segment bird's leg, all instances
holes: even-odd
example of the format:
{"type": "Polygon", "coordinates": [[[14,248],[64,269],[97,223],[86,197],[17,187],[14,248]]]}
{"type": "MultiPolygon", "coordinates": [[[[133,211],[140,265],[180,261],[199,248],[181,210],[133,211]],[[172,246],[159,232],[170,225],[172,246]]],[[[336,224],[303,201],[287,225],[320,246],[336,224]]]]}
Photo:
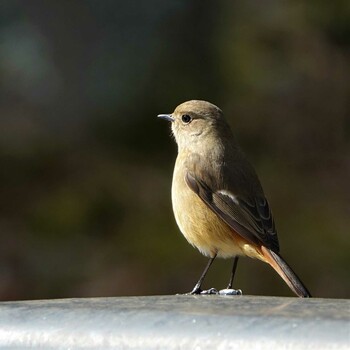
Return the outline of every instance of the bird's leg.
{"type": "Polygon", "coordinates": [[[232,289],[233,282],[235,274],[237,268],[238,262],[239,257],[237,256],[235,256],[233,263],[231,274],[230,280],[228,285],[227,288],[228,289],[232,289]]]}
{"type": "Polygon", "coordinates": [[[222,295],[241,295],[242,293],[242,292],[239,288],[238,290],[232,289],[233,282],[235,274],[237,268],[239,256],[235,256],[231,272],[231,276],[227,288],[219,291],[219,294],[222,295]]]}
{"type": "Polygon", "coordinates": [[[210,267],[215,259],[217,254],[216,254],[212,257],[211,257],[206,266],[200,278],[196,284],[191,292],[187,294],[195,295],[193,294],[218,294],[218,292],[216,289],[212,288],[208,290],[204,291],[201,288],[201,286],[208,271],[210,267]]]}

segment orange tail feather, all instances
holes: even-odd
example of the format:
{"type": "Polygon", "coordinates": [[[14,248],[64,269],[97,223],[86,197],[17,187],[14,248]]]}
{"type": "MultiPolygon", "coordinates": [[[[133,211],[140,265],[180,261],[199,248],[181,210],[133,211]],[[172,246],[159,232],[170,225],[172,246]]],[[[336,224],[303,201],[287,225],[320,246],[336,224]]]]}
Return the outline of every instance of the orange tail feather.
{"type": "Polygon", "coordinates": [[[262,246],[261,251],[265,259],[274,269],[281,277],[295,294],[300,297],[311,297],[311,295],[299,278],[290,267],[283,259],[278,253],[272,251],[266,247],[262,246]]]}

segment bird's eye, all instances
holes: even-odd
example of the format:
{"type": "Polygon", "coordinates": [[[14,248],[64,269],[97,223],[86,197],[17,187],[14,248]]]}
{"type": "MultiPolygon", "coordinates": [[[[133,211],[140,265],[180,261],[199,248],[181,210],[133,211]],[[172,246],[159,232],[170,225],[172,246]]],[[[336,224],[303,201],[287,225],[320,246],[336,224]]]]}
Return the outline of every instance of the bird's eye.
{"type": "Polygon", "coordinates": [[[184,114],[184,116],[183,114],[181,118],[183,122],[183,123],[187,124],[191,122],[192,119],[190,115],[186,114],[184,114]]]}

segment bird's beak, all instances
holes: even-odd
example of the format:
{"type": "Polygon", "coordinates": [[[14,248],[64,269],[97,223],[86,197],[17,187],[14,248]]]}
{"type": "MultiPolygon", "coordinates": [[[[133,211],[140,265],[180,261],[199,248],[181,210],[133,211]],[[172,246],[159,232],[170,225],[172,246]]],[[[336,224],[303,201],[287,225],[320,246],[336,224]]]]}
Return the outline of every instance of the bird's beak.
{"type": "Polygon", "coordinates": [[[174,122],[175,119],[174,118],[171,114],[160,114],[156,117],[172,122],[174,122]]]}

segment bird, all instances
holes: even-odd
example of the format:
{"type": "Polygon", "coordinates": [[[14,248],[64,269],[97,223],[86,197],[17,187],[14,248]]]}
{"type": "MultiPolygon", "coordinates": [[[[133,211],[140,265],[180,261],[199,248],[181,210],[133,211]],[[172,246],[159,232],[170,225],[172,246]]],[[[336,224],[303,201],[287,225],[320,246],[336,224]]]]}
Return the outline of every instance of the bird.
{"type": "Polygon", "coordinates": [[[176,223],[187,241],[209,259],[203,272],[190,294],[241,294],[241,290],[231,289],[239,257],[248,257],[262,261],[270,265],[298,297],[311,297],[310,293],[300,279],[279,253],[279,243],[273,215],[255,170],[241,149],[221,109],[212,103],[201,100],[190,100],[177,106],[172,114],[161,114],[157,116],[170,122],[172,133],[179,149],[174,168],[171,192],[172,205],[176,223]],[[228,287],[219,292],[214,288],[202,291],[202,284],[209,269],[216,257],[233,259],[233,263],[228,287]]]}

